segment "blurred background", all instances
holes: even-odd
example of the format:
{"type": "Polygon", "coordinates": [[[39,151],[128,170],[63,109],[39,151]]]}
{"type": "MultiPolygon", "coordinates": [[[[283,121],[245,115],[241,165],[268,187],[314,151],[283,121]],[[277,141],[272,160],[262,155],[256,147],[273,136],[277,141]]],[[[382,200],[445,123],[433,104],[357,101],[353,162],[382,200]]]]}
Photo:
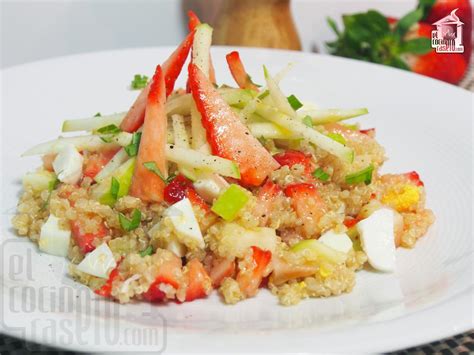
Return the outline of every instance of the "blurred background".
{"type": "MultiPolygon", "coordinates": [[[[15,1],[1,0],[1,68],[48,58],[85,52],[137,47],[171,45],[178,44],[187,32],[187,10],[193,9],[201,19],[215,27],[214,43],[222,44],[285,48],[328,54],[327,42],[336,40],[337,36],[326,21],[328,17],[333,18],[342,34],[338,49],[332,51],[333,54],[363,58],[340,48],[341,43],[346,46],[342,14],[352,14],[374,9],[389,17],[391,23],[419,6],[419,0],[210,0],[56,0],[52,1],[24,0],[15,1]]],[[[429,71],[437,72],[448,70],[437,78],[452,83],[472,81],[472,72],[468,72],[471,49],[472,17],[472,0],[433,0],[423,19],[426,23],[427,37],[435,27],[429,23],[430,17],[434,18],[448,14],[455,8],[461,8],[457,13],[463,22],[464,35],[469,42],[464,44],[469,55],[450,54],[446,63],[446,55],[421,61],[411,52],[401,58],[408,64],[408,69],[431,76],[429,71]],[[443,64],[437,64],[443,59],[443,64]]],[[[394,65],[387,60],[384,64],[394,65]]],[[[410,32],[417,32],[414,26],[410,32]]],[[[422,4],[431,0],[421,0],[422,4]]]]}

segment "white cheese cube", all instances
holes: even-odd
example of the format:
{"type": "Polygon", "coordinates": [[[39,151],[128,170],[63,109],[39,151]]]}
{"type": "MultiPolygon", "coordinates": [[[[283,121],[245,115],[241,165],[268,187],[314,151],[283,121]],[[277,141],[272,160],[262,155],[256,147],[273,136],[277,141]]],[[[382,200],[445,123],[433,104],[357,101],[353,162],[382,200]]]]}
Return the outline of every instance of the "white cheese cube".
{"type": "Polygon", "coordinates": [[[87,254],[80,264],[78,264],[77,269],[87,274],[102,278],[108,278],[109,274],[117,265],[112,252],[106,243],[103,243],[91,252],[87,254]]]}
{"type": "Polygon", "coordinates": [[[68,251],[71,235],[70,231],[60,229],[59,224],[59,219],[51,214],[46,222],[42,227],[40,232],[39,247],[40,250],[49,254],[53,255],[66,257],[68,255],[68,251]]]}
{"type": "Polygon", "coordinates": [[[347,235],[346,233],[337,233],[331,230],[323,234],[318,240],[327,246],[338,251],[348,254],[347,253],[351,250],[353,246],[351,239],[347,235]]]}
{"type": "Polygon", "coordinates": [[[72,144],[66,144],[61,150],[54,160],[53,165],[54,170],[57,176],[60,181],[69,184],[75,184],[81,179],[82,173],[83,157],[76,149],[72,144]]]}
{"type": "Polygon", "coordinates": [[[393,272],[396,266],[395,253],[394,228],[394,214],[392,210],[387,208],[383,208],[374,212],[367,218],[359,222],[356,226],[360,235],[362,247],[366,254],[369,262],[371,266],[380,271],[389,272],[393,272]]]}

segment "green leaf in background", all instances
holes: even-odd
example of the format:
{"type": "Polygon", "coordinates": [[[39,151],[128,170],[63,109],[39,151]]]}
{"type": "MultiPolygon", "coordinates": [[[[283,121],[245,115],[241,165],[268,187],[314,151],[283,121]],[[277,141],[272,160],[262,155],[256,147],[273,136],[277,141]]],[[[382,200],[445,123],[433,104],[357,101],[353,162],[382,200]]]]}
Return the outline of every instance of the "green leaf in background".
{"type": "Polygon", "coordinates": [[[148,77],[145,75],[136,74],[135,73],[134,78],[131,83],[131,88],[134,90],[142,89],[146,86],[148,81],[148,77]]]}
{"type": "Polygon", "coordinates": [[[431,40],[428,38],[416,38],[403,42],[400,49],[402,54],[403,53],[409,53],[421,55],[428,53],[433,50],[431,46],[431,40]]]}
{"type": "Polygon", "coordinates": [[[341,33],[338,28],[336,23],[332,18],[328,17],[327,16],[326,20],[331,29],[333,30],[338,37],[340,37],[341,33]]]}
{"type": "Polygon", "coordinates": [[[413,25],[420,21],[423,15],[423,11],[421,9],[417,9],[410,12],[401,18],[397,23],[394,29],[394,34],[400,38],[404,38],[403,37],[413,25]]]}
{"type": "Polygon", "coordinates": [[[422,20],[425,20],[431,9],[434,4],[435,4],[436,0],[419,0],[418,5],[418,10],[419,8],[422,12],[422,20]]]}

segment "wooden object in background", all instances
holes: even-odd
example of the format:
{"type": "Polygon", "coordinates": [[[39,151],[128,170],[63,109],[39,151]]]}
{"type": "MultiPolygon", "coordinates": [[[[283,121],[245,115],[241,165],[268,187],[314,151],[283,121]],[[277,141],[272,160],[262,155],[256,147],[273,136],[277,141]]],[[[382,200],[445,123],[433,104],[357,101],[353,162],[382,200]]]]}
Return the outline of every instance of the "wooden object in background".
{"type": "Polygon", "coordinates": [[[291,14],[290,5],[290,0],[227,0],[222,2],[220,11],[216,20],[214,33],[213,44],[275,48],[301,50],[301,43],[291,14]]]}

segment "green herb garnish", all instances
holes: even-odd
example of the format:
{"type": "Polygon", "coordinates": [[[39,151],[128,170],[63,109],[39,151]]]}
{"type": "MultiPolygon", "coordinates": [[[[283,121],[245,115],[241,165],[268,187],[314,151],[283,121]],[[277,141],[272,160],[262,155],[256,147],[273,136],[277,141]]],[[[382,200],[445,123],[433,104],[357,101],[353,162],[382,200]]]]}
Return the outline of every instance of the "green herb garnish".
{"type": "Polygon", "coordinates": [[[362,182],[369,186],[370,182],[371,184],[374,167],[372,164],[362,170],[361,171],[350,174],[345,177],[345,182],[348,184],[353,184],[362,183],[362,182]]]}
{"type": "Polygon", "coordinates": [[[260,100],[262,100],[268,96],[269,96],[270,93],[269,90],[265,90],[264,92],[260,94],[257,98],[260,100]]]}
{"type": "Polygon", "coordinates": [[[132,212],[132,217],[133,218],[129,219],[124,215],[125,214],[119,213],[119,221],[121,226],[123,230],[129,232],[137,228],[139,225],[141,221],[141,214],[140,210],[136,209],[132,212]]]}
{"type": "Polygon", "coordinates": [[[114,177],[112,177],[111,180],[110,194],[114,200],[115,202],[118,198],[119,191],[120,187],[120,184],[118,180],[114,177]]]}
{"type": "Polygon", "coordinates": [[[115,124],[111,124],[100,128],[96,130],[97,133],[102,134],[117,134],[123,131],[115,124]]]}
{"type": "Polygon", "coordinates": [[[328,181],[330,176],[330,175],[325,172],[322,168],[317,168],[312,174],[314,177],[324,182],[328,181]]]}
{"type": "Polygon", "coordinates": [[[298,98],[294,95],[290,95],[287,99],[291,107],[296,111],[304,105],[298,100],[298,98]]]}
{"type": "Polygon", "coordinates": [[[161,180],[167,184],[171,182],[175,177],[175,175],[171,175],[166,178],[164,176],[154,161],[149,161],[151,162],[147,162],[143,163],[143,166],[147,169],[155,174],[160,177],[161,180]]]}
{"type": "Polygon", "coordinates": [[[308,115],[307,115],[303,118],[302,122],[307,126],[311,128],[313,127],[313,122],[312,118],[308,115]]]}
{"type": "Polygon", "coordinates": [[[101,117],[101,113],[99,112],[98,112],[93,116],[96,117],[101,117]]]}
{"type": "Polygon", "coordinates": [[[341,135],[337,133],[328,133],[327,136],[337,142],[341,144],[346,145],[346,141],[344,137],[341,135]]]}
{"type": "Polygon", "coordinates": [[[152,255],[153,253],[153,249],[151,245],[149,246],[145,249],[139,253],[141,257],[147,256],[148,255],[152,255]]]}
{"type": "Polygon", "coordinates": [[[131,83],[131,88],[134,90],[142,89],[146,87],[148,81],[148,77],[145,75],[136,74],[135,73],[134,78],[131,83]]]}
{"type": "Polygon", "coordinates": [[[53,181],[52,179],[48,184],[48,194],[47,198],[44,202],[41,207],[41,210],[45,210],[47,207],[50,201],[52,193],[57,187],[59,185],[60,181],[56,176],[53,181]]]}
{"type": "Polygon", "coordinates": [[[124,147],[124,149],[129,156],[132,157],[136,156],[138,153],[141,137],[142,133],[140,132],[135,132],[134,134],[133,132],[132,140],[130,144],[124,147]]]}

